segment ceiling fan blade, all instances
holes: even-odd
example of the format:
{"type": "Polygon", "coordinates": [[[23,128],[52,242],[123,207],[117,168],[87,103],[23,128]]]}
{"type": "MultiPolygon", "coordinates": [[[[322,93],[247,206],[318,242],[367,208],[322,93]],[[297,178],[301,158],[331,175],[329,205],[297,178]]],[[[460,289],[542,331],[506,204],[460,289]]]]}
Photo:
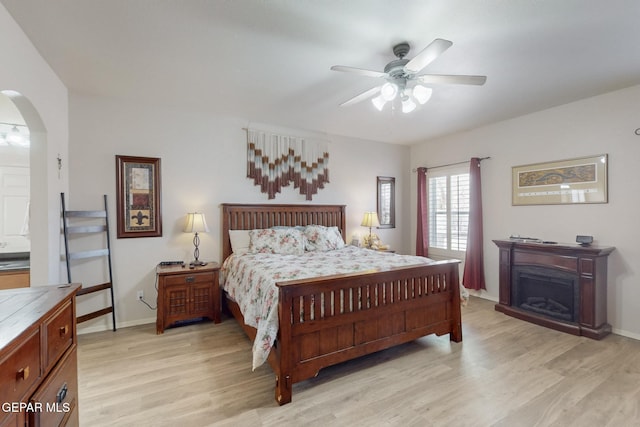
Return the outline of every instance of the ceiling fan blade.
{"type": "Polygon", "coordinates": [[[405,65],[404,69],[407,74],[416,74],[428,65],[450,47],[453,43],[450,41],[442,39],[436,39],[405,65]]]}
{"type": "Polygon", "coordinates": [[[377,86],[362,93],[339,105],[342,107],[352,105],[362,101],[373,96],[379,92],[381,88],[381,86],[377,86]]]}
{"type": "Polygon", "coordinates": [[[387,73],[381,72],[351,67],[345,66],[336,65],[331,67],[331,70],[335,71],[348,72],[366,76],[373,77],[385,77],[387,73]]]}
{"type": "Polygon", "coordinates": [[[426,75],[416,76],[415,79],[417,81],[428,84],[455,84],[478,85],[483,85],[486,81],[486,76],[466,75],[446,75],[424,74],[426,75]]]}

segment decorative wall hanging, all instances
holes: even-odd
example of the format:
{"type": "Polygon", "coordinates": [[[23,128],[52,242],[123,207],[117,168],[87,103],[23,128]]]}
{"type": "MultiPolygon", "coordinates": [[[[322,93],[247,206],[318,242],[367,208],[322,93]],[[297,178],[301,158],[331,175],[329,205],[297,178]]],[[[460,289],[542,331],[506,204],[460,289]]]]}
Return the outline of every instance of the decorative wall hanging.
{"type": "Polygon", "coordinates": [[[572,204],[608,203],[607,175],[608,159],[607,153],[602,155],[550,162],[518,166],[512,167],[512,205],[572,204]]]}
{"type": "Polygon", "coordinates": [[[312,196],[320,189],[324,188],[324,184],[329,182],[329,163],[328,142],[320,141],[310,141],[303,138],[278,134],[252,129],[247,129],[247,177],[253,179],[256,186],[260,186],[262,193],[268,193],[268,199],[274,199],[276,193],[280,193],[282,188],[292,184],[302,194],[306,196],[306,200],[312,200],[312,196]]]}
{"type": "Polygon", "coordinates": [[[117,214],[117,238],[146,237],[162,237],[162,228],[160,206],[161,189],[160,184],[160,158],[151,158],[116,155],[116,192],[117,214]]]}

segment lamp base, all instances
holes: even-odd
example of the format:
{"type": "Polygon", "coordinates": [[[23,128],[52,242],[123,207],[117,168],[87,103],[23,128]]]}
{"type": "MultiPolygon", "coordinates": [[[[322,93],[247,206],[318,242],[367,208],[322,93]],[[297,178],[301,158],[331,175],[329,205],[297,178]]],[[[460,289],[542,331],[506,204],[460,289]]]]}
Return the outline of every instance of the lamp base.
{"type": "Polygon", "coordinates": [[[190,266],[203,266],[207,265],[207,262],[200,261],[198,260],[194,260],[189,263],[190,266]]]}

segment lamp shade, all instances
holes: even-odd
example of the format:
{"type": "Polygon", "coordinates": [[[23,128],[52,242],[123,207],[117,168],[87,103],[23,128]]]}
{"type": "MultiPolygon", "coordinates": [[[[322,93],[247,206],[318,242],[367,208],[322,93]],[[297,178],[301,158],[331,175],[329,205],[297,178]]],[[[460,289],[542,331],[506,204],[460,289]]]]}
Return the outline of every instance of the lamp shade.
{"type": "Polygon", "coordinates": [[[183,231],[188,233],[209,232],[208,226],[207,226],[205,217],[203,213],[193,212],[195,213],[188,213],[186,223],[183,231]]]}
{"type": "Polygon", "coordinates": [[[380,95],[371,100],[374,106],[378,111],[382,111],[387,101],[380,95]]]}
{"type": "Polygon", "coordinates": [[[402,100],[402,112],[405,113],[409,113],[416,109],[416,104],[408,97],[406,99],[402,100]]]}
{"type": "Polygon", "coordinates": [[[386,101],[390,101],[394,99],[398,93],[398,86],[395,84],[388,82],[381,87],[380,94],[380,96],[386,101]]]}
{"type": "Polygon", "coordinates": [[[413,89],[413,95],[415,98],[421,105],[426,103],[430,98],[432,94],[432,89],[421,85],[416,85],[413,89]]]}
{"type": "Polygon", "coordinates": [[[361,225],[361,226],[368,227],[376,227],[380,226],[379,220],[378,217],[377,212],[365,212],[361,225]]]}

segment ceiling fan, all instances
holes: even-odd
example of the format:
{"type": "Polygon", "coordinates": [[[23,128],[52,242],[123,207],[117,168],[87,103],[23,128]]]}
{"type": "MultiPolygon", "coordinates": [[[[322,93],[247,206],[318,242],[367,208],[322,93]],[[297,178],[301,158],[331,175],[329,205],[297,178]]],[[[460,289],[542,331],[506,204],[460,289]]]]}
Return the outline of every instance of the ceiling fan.
{"type": "Polygon", "coordinates": [[[364,76],[385,79],[385,83],[370,89],[344,102],[339,106],[349,106],[375,96],[371,101],[377,109],[382,111],[386,103],[399,99],[401,103],[403,112],[408,113],[416,108],[416,101],[420,104],[426,103],[431,96],[432,89],[421,84],[453,84],[484,85],[487,76],[467,75],[451,75],[419,74],[423,69],[454,44],[445,39],[436,39],[411,60],[405,58],[410,49],[410,45],[405,42],[393,46],[393,53],[398,59],[392,61],[387,64],[382,72],[338,65],[332,66],[331,70],[358,74],[364,76]]]}

